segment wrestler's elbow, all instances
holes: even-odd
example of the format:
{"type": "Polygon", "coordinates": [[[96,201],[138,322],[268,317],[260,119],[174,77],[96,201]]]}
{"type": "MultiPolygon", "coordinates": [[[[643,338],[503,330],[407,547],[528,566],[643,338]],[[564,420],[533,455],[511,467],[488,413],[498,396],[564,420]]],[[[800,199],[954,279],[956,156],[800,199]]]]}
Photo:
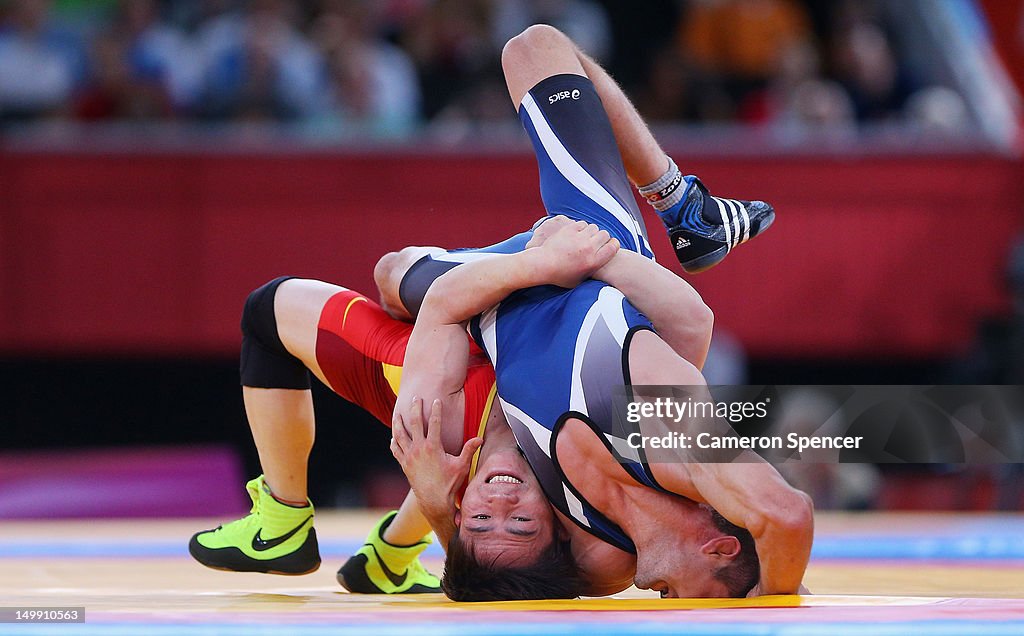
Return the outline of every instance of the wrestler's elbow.
{"type": "Polygon", "coordinates": [[[705,332],[709,334],[713,332],[715,317],[712,309],[702,299],[699,294],[691,306],[689,314],[693,327],[695,331],[705,332]]]}
{"type": "Polygon", "coordinates": [[[661,289],[659,296],[664,304],[664,311],[665,315],[671,316],[674,328],[681,328],[690,333],[698,334],[705,334],[709,337],[713,330],[715,318],[713,310],[704,301],[699,292],[684,280],[653,264],[652,266],[661,270],[662,275],[658,279],[661,289]]]}
{"type": "Polygon", "coordinates": [[[696,329],[705,329],[710,332],[714,324],[714,314],[712,310],[704,301],[699,292],[681,278],[673,277],[675,286],[672,292],[676,302],[685,310],[687,321],[696,329]]]}
{"type": "Polygon", "coordinates": [[[783,524],[792,531],[802,533],[813,533],[814,519],[814,506],[812,498],[805,493],[799,490],[793,489],[790,500],[783,518],[783,524]]]}
{"type": "Polygon", "coordinates": [[[778,493],[768,502],[755,511],[748,528],[755,537],[769,534],[777,536],[784,535],[790,538],[797,545],[805,543],[809,545],[813,536],[814,516],[813,500],[805,493],[787,486],[783,492],[778,493]]]}
{"type": "Polygon", "coordinates": [[[778,509],[771,519],[777,533],[783,534],[788,538],[790,546],[796,551],[809,550],[813,540],[814,518],[813,500],[806,494],[801,491],[793,489],[791,493],[787,498],[783,508],[778,509]]]}

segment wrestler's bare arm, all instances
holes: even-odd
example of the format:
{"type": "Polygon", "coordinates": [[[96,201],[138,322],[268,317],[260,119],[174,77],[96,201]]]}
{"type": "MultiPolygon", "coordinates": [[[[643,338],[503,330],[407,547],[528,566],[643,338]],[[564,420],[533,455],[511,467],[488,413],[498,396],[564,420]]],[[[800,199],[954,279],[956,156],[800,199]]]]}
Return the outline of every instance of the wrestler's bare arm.
{"type": "MultiPolygon", "coordinates": [[[[708,503],[729,521],[748,530],[754,539],[761,566],[761,577],[754,594],[796,593],[808,561],[813,534],[813,508],[807,496],[789,486],[772,466],[750,451],[728,463],[715,463],[722,457],[705,457],[698,451],[676,449],[647,456],[654,479],[666,489],[695,501],[708,503]]],[[[652,333],[640,332],[631,341],[629,356],[631,379],[635,385],[665,385],[690,388],[699,392],[705,380],[693,366],[681,358],[662,340],[652,333]]],[[[680,422],[661,423],[674,431],[692,427],[705,432],[712,426],[728,427],[726,423],[706,418],[685,418],[680,422]]],[[[656,424],[656,417],[650,422],[640,422],[641,431],[656,424]]],[[[666,429],[658,427],[647,431],[654,435],[666,429]]]]}
{"type": "Polygon", "coordinates": [[[606,266],[594,273],[594,277],[618,289],[635,307],[646,315],[662,338],[676,353],[699,369],[703,368],[710,345],[714,319],[711,309],[705,304],[696,290],[681,278],[655,261],[632,251],[620,250],[606,266]]]}
{"type": "Polygon", "coordinates": [[[462,415],[461,400],[469,349],[464,327],[465,320],[495,305],[515,290],[545,284],[573,286],[609,260],[619,246],[607,234],[583,223],[566,229],[550,240],[544,247],[508,255],[496,255],[458,267],[438,278],[427,293],[407,347],[403,368],[403,377],[393,417],[393,450],[418,497],[422,511],[444,542],[451,533],[455,491],[468,472],[469,462],[452,462],[440,449],[464,459],[470,443],[462,444],[462,425],[444,414],[462,415]],[[428,415],[432,415],[435,447],[426,447],[422,421],[428,415]],[[444,488],[437,484],[438,471],[443,472],[444,488]],[[430,407],[430,414],[424,412],[424,403],[430,407]],[[417,455],[412,449],[425,449],[417,455]],[[455,467],[465,471],[458,475],[455,467]]]}
{"type": "Polygon", "coordinates": [[[730,463],[659,464],[656,477],[666,489],[709,504],[728,520],[748,530],[754,539],[760,564],[761,577],[751,595],[798,593],[809,559],[813,538],[813,503],[808,495],[788,485],[775,468],[752,454],[741,461],[730,463]]]}
{"type": "MultiPolygon", "coordinates": [[[[753,594],[794,593],[798,591],[808,562],[813,538],[813,504],[807,495],[789,486],[774,467],[752,456],[753,463],[711,464],[677,464],[677,468],[685,468],[689,483],[683,484],[662,483],[668,489],[697,500],[704,500],[726,518],[751,532],[757,546],[762,576],[753,594]]],[[[703,364],[710,341],[712,315],[694,289],[669,270],[635,252],[620,250],[606,266],[594,275],[617,288],[652,321],[660,336],[674,351],[699,369],[703,364]]]]}
{"type": "MultiPolygon", "coordinates": [[[[459,395],[465,380],[468,349],[463,323],[470,318],[492,307],[516,290],[549,283],[571,288],[609,261],[618,249],[617,242],[594,226],[579,221],[557,232],[541,247],[512,254],[496,254],[450,270],[435,281],[426,295],[408,344],[403,370],[403,377],[395,409],[395,416],[408,419],[413,397],[421,397],[426,404],[441,398],[447,413],[452,413],[453,396],[459,395]]],[[[445,447],[451,452],[457,452],[461,439],[455,445],[446,436],[445,447]]]]}
{"type": "Polygon", "coordinates": [[[547,284],[572,287],[608,262],[618,250],[618,243],[605,231],[581,221],[564,227],[555,233],[540,247],[511,254],[496,254],[452,269],[437,279],[427,292],[407,347],[402,382],[395,410],[396,415],[407,415],[413,396],[419,396],[427,402],[442,398],[448,408],[448,397],[461,390],[465,377],[468,349],[463,322],[493,307],[516,290],[547,284]]]}
{"type": "MultiPolygon", "coordinates": [[[[441,398],[448,416],[445,431],[457,428],[447,424],[448,419],[460,413],[454,408],[454,397],[459,395],[465,381],[469,349],[464,324],[470,317],[495,305],[510,293],[523,286],[528,287],[534,285],[536,269],[532,266],[533,260],[526,252],[508,255],[496,255],[463,265],[444,274],[434,282],[425,297],[407,347],[403,368],[403,377],[395,408],[395,418],[409,418],[413,397],[420,397],[428,403],[441,398]]],[[[445,434],[445,447],[451,452],[455,451],[452,438],[445,434]]]]}
{"type": "Polygon", "coordinates": [[[457,455],[447,454],[441,442],[443,408],[441,400],[436,400],[426,408],[418,398],[413,401],[413,408],[408,420],[397,417],[393,423],[392,452],[408,476],[420,510],[437,535],[440,543],[445,550],[456,531],[454,520],[454,506],[457,493],[468,476],[474,455],[483,443],[482,438],[477,437],[467,441],[457,455]],[[425,427],[423,420],[425,410],[429,410],[429,420],[425,427]]]}
{"type": "MultiPolygon", "coordinates": [[[[619,250],[607,264],[593,274],[593,278],[600,280],[616,288],[626,296],[632,304],[649,318],[659,335],[676,353],[699,369],[703,367],[711,341],[714,319],[712,311],[703,301],[697,291],[684,280],[655,261],[630,250],[619,250]]],[[[574,222],[564,215],[545,218],[535,228],[534,235],[527,248],[542,246],[555,232],[574,222]]]]}

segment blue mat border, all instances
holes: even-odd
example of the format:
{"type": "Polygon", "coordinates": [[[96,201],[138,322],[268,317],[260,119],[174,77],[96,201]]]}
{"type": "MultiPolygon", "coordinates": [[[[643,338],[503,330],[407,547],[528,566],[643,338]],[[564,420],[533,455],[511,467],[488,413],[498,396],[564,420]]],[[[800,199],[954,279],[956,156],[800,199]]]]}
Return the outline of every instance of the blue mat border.
{"type": "MultiPolygon", "coordinates": [[[[813,559],[859,560],[1024,560],[1024,537],[1012,532],[998,535],[957,537],[949,536],[933,536],[823,537],[816,539],[812,553],[813,559]]],[[[0,558],[162,558],[187,556],[187,537],[180,540],[118,541],[98,539],[58,540],[17,540],[0,543],[0,558]]],[[[328,540],[319,542],[323,558],[345,558],[359,549],[364,544],[359,540],[328,540]]],[[[430,546],[424,554],[438,558],[444,557],[437,544],[430,546]]]]}
{"type": "MultiPolygon", "coordinates": [[[[944,619],[891,622],[886,623],[858,622],[753,623],[749,622],[716,623],[647,621],[606,625],[584,622],[521,623],[473,624],[473,636],[557,636],[585,633],[589,636],[634,636],[684,633],[695,636],[816,636],[822,634],[833,636],[904,636],[908,634],[928,634],[932,636],[1020,636],[1024,631],[1024,621],[952,620],[944,619]]],[[[284,636],[290,634],[298,636],[364,636],[368,633],[385,636],[408,636],[411,632],[421,636],[467,636],[467,626],[462,623],[388,623],[328,625],[314,624],[220,623],[155,624],[156,623],[109,623],[45,625],[0,625],[0,634],[7,636],[136,636],[141,633],[150,636],[284,636]]]]}

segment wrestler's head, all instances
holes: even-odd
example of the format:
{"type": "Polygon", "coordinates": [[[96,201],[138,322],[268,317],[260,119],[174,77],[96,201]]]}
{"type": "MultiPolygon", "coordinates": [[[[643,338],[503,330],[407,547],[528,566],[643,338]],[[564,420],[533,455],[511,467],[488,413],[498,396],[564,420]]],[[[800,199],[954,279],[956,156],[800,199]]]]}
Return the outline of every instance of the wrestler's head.
{"type": "Polygon", "coordinates": [[[659,591],[663,597],[680,598],[745,597],[758,581],[760,574],[759,563],[752,536],[748,531],[731,523],[710,507],[702,505],[692,521],[669,528],[663,528],[642,544],[637,543],[637,566],[634,581],[638,588],[659,591]]]}
{"type": "Polygon", "coordinates": [[[502,566],[520,566],[529,564],[536,560],[539,553],[549,546],[556,538],[556,524],[553,511],[527,461],[516,447],[506,447],[483,455],[473,477],[467,485],[460,509],[454,517],[462,540],[480,559],[502,566]]]}
{"type": "Polygon", "coordinates": [[[483,458],[467,488],[455,520],[458,531],[450,541],[442,584],[446,594],[454,600],[505,600],[551,598],[574,598],[582,593],[583,583],[563,531],[558,523],[537,479],[517,448],[498,449],[483,458]]]}
{"type": "Polygon", "coordinates": [[[576,598],[584,593],[587,584],[573,558],[569,543],[560,539],[553,540],[537,553],[529,564],[504,567],[477,556],[470,545],[463,541],[458,531],[449,543],[444,572],[441,582],[443,591],[451,600],[462,601],[527,600],[576,598]]]}

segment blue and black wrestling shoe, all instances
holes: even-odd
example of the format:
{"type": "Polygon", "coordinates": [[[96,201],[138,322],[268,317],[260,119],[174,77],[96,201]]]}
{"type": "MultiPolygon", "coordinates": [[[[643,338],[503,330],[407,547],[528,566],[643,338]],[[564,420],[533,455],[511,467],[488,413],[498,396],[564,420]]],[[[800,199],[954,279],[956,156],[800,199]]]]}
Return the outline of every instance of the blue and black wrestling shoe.
{"type": "Polygon", "coordinates": [[[683,178],[687,187],[679,203],[664,211],[658,213],[667,229],[671,243],[684,270],[690,274],[705,271],[722,261],[732,249],[765,231],[775,220],[774,207],[762,201],[746,201],[712,196],[697,177],[690,175],[683,178]]]}

